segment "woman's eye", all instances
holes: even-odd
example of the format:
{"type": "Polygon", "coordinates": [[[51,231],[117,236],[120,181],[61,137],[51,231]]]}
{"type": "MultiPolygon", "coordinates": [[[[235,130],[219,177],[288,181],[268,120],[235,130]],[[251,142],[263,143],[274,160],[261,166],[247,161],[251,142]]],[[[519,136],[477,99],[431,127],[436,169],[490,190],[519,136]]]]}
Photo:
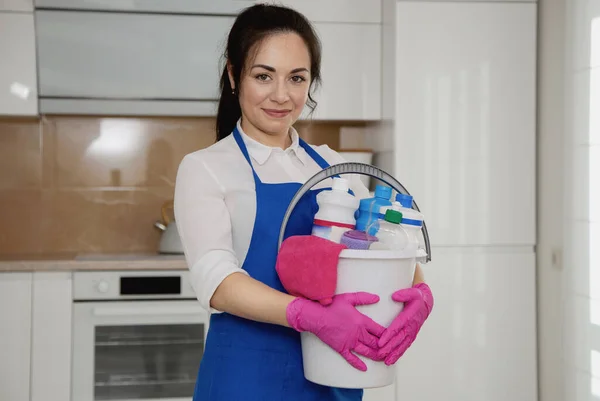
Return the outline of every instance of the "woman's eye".
{"type": "Polygon", "coordinates": [[[260,81],[265,81],[269,79],[269,76],[266,74],[260,74],[255,77],[260,81]]]}
{"type": "Polygon", "coordinates": [[[292,79],[293,82],[297,83],[301,83],[307,80],[304,77],[300,76],[293,76],[292,79]]]}

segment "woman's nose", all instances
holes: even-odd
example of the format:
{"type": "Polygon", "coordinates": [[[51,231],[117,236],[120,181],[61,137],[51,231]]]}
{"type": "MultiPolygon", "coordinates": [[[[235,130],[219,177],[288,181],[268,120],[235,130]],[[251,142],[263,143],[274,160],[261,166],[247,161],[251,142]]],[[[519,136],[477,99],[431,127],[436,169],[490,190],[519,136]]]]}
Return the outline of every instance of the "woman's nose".
{"type": "Polygon", "coordinates": [[[274,90],[272,93],[272,100],[278,103],[282,103],[286,102],[289,98],[288,89],[286,84],[282,82],[279,82],[275,84],[274,90]]]}

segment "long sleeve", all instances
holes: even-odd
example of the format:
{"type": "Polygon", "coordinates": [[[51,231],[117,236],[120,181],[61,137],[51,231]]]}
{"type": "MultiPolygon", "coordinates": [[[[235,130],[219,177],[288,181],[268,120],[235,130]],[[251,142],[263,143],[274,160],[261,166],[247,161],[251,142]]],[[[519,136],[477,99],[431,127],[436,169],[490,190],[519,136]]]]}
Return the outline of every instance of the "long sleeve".
{"type": "Polygon", "coordinates": [[[247,274],[241,267],[233,248],[231,220],[224,198],[224,190],[213,173],[202,159],[202,151],[186,156],[180,164],[177,175],[174,202],[175,216],[185,255],[190,271],[192,286],[203,308],[213,313],[220,312],[210,307],[210,301],[217,288],[224,279],[231,274],[238,272],[247,274]]]}

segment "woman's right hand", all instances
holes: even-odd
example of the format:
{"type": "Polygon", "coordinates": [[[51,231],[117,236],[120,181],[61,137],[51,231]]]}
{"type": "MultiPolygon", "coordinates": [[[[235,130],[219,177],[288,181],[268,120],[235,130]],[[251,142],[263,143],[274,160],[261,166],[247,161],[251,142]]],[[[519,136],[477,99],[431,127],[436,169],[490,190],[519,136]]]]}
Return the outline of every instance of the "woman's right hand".
{"type": "Polygon", "coordinates": [[[317,302],[301,298],[296,298],[287,306],[286,313],[287,320],[291,327],[300,332],[308,331],[314,334],[325,343],[340,354],[355,368],[362,371],[366,371],[368,367],[353,352],[365,356],[374,360],[378,360],[378,340],[385,330],[385,328],[357,310],[356,306],[378,303],[380,297],[376,295],[364,292],[335,295],[330,305],[324,306],[317,302]]]}

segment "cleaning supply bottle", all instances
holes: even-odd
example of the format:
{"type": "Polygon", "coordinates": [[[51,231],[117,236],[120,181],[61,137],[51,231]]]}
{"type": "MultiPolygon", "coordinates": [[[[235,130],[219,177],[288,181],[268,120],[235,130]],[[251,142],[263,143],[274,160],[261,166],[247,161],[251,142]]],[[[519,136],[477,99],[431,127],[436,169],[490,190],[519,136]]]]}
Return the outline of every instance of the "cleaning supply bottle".
{"type": "Polygon", "coordinates": [[[424,219],[424,215],[416,210],[412,209],[413,197],[409,195],[399,193],[396,196],[395,201],[393,204],[394,209],[398,209],[402,214],[402,218],[401,225],[407,233],[409,240],[407,250],[416,251],[419,247],[419,240],[424,219]]]}
{"type": "Polygon", "coordinates": [[[367,232],[370,235],[376,235],[376,228],[374,225],[373,229],[368,231],[368,227],[370,227],[374,221],[383,218],[381,207],[387,206],[391,206],[392,202],[390,200],[392,192],[392,188],[384,185],[377,185],[375,189],[374,197],[365,199],[360,201],[358,217],[356,221],[356,230],[367,232]]]}
{"type": "Polygon", "coordinates": [[[408,233],[406,231],[400,224],[402,219],[402,213],[388,207],[383,220],[378,221],[379,228],[376,235],[378,241],[371,244],[369,248],[371,250],[377,250],[379,249],[400,251],[406,249],[408,245],[409,239],[408,233]]]}
{"type": "Polygon", "coordinates": [[[320,192],[316,197],[319,209],[314,218],[312,234],[340,244],[341,237],[346,231],[353,230],[356,225],[355,214],[359,205],[360,200],[348,192],[349,184],[347,179],[337,177],[333,179],[332,189],[320,192]]]}

